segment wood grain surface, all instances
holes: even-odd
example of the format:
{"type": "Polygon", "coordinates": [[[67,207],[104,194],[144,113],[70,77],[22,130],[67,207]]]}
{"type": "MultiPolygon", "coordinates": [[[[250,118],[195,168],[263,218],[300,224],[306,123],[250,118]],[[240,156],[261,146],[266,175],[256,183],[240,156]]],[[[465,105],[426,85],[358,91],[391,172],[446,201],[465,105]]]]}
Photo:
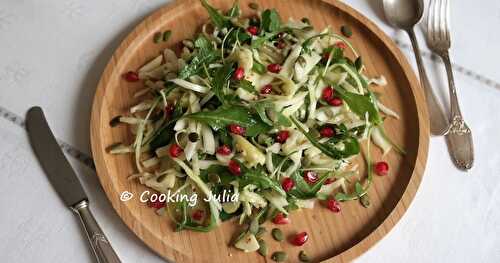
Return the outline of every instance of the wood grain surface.
{"type": "MultiPolygon", "coordinates": [[[[265,235],[270,251],[285,250],[289,255],[289,262],[298,262],[298,252],[305,249],[314,261],[348,262],[363,253],[388,233],[406,211],[416,193],[422,177],[427,157],[429,139],[428,116],[423,95],[413,71],[403,55],[393,42],[374,24],[361,14],[341,2],[329,0],[256,0],[262,8],[272,7],[278,10],[283,19],[308,17],[318,30],[330,25],[338,33],[341,25],[350,25],[354,34],[350,40],[363,58],[369,76],[385,75],[388,86],[375,88],[383,94],[381,101],[401,115],[400,121],[388,117],[385,127],[389,135],[408,152],[403,157],[393,152],[383,158],[392,166],[389,176],[375,178],[369,193],[372,205],[365,209],[357,201],[342,203],[342,213],[334,214],[319,204],[312,208],[291,213],[292,224],[281,227],[287,237],[301,231],[307,231],[311,239],[302,247],[295,247],[286,242],[271,241],[270,235],[265,235]]],[[[137,69],[165,48],[174,45],[183,39],[193,37],[209,16],[197,0],[180,0],[161,8],[138,25],[119,46],[103,73],[95,95],[91,119],[91,137],[92,151],[100,181],[115,210],[131,230],[153,250],[164,258],[177,262],[271,262],[271,257],[265,258],[255,253],[243,253],[230,246],[239,226],[233,221],[226,222],[208,234],[186,231],[176,233],[168,217],[160,217],[150,208],[135,198],[127,202],[120,201],[120,195],[124,190],[138,195],[147,189],[135,181],[130,181],[126,178],[134,172],[132,155],[109,155],[105,149],[115,142],[129,142],[133,139],[126,126],[110,127],[109,122],[113,117],[126,113],[127,109],[138,101],[132,95],[141,87],[140,83],[127,83],[121,77],[124,72],[137,69]],[[152,40],[154,33],[170,29],[174,32],[168,43],[154,44],[152,40]]],[[[228,10],[233,1],[211,0],[212,5],[228,10]]],[[[248,0],[240,0],[244,15],[251,15],[253,11],[248,8],[248,0]]],[[[379,150],[373,147],[374,161],[382,158],[379,150]]]]}

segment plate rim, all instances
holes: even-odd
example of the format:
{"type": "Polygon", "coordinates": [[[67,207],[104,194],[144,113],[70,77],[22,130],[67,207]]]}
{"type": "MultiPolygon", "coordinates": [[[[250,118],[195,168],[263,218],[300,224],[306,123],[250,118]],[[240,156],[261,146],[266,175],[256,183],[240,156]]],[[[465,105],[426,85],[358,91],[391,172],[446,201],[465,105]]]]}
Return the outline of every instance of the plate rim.
{"type": "MultiPolygon", "coordinates": [[[[406,212],[415,196],[423,177],[428,155],[429,137],[429,119],[424,97],[415,73],[404,55],[391,38],[372,21],[352,7],[342,2],[335,0],[314,0],[326,3],[350,16],[369,30],[384,44],[399,64],[405,77],[408,81],[416,106],[419,132],[418,137],[418,148],[412,173],[404,191],[392,210],[371,233],[352,246],[333,257],[327,259],[322,262],[348,262],[360,256],[388,234],[406,212]]],[[[98,178],[107,198],[111,203],[113,208],[120,218],[135,235],[154,252],[163,258],[169,260],[177,259],[183,261],[193,259],[171,247],[162,245],[161,242],[155,242],[156,237],[146,228],[137,226],[138,219],[123,205],[119,198],[120,194],[114,186],[106,168],[104,157],[105,152],[99,135],[100,131],[101,115],[103,99],[109,76],[113,75],[117,63],[125,53],[127,49],[133,48],[133,44],[142,36],[142,31],[146,30],[155,21],[161,18],[162,14],[192,3],[200,3],[196,0],[176,0],[162,6],[151,13],[130,31],[115,50],[101,75],[93,100],[91,112],[90,129],[91,149],[98,178]]]]}

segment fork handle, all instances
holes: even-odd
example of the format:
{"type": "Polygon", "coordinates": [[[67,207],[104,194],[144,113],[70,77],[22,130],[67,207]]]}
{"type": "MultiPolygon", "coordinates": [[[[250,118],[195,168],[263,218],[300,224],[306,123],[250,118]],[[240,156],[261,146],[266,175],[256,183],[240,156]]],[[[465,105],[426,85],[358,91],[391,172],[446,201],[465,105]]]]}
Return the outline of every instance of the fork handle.
{"type": "Polygon", "coordinates": [[[430,119],[430,130],[432,134],[436,136],[440,136],[446,134],[449,128],[448,121],[445,114],[442,109],[438,102],[436,97],[433,91],[427,76],[422,59],[420,49],[413,29],[408,29],[407,32],[410,38],[415,55],[419,73],[420,81],[425,93],[430,119]]]}

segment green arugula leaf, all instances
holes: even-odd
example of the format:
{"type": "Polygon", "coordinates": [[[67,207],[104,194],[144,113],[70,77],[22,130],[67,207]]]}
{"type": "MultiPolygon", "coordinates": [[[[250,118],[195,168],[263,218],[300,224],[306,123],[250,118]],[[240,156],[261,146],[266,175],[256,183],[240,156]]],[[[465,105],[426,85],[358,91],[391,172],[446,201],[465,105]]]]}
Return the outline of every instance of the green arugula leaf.
{"type": "Polygon", "coordinates": [[[252,40],[251,47],[253,49],[258,49],[266,42],[273,38],[279,33],[275,32],[272,32],[274,33],[264,33],[264,35],[259,37],[257,37],[252,40]]]}
{"type": "Polygon", "coordinates": [[[182,107],[178,104],[175,109],[172,115],[170,120],[164,123],[156,132],[151,138],[149,142],[149,145],[152,151],[169,144],[174,136],[175,133],[173,129],[178,119],[182,116],[183,112],[182,107]]]}
{"type": "Polygon", "coordinates": [[[259,94],[255,88],[255,86],[253,86],[252,82],[251,82],[247,80],[241,80],[239,83],[238,87],[239,87],[247,91],[256,95],[258,95],[259,94]]]}
{"type": "Polygon", "coordinates": [[[262,27],[265,31],[270,32],[275,32],[279,30],[281,25],[281,19],[278,13],[275,9],[266,9],[262,14],[262,27]]]}
{"type": "Polygon", "coordinates": [[[313,145],[319,149],[325,154],[330,157],[336,160],[342,159],[360,153],[360,146],[358,141],[354,138],[350,137],[342,141],[344,145],[344,150],[339,150],[333,142],[338,143],[337,141],[333,141],[324,143],[320,143],[311,132],[306,132],[302,127],[300,123],[293,118],[292,117],[292,121],[296,126],[313,145]]]}
{"type": "Polygon", "coordinates": [[[329,174],[324,175],[313,185],[308,184],[304,179],[298,171],[295,172],[290,176],[295,183],[295,188],[289,191],[288,193],[300,199],[310,199],[315,197],[317,192],[318,192],[323,184],[329,176],[329,174]]]}
{"type": "Polygon", "coordinates": [[[222,129],[226,127],[230,124],[237,124],[246,128],[245,136],[253,137],[261,133],[269,131],[272,127],[268,125],[261,121],[259,117],[251,113],[250,110],[242,106],[230,105],[222,106],[214,111],[207,111],[199,112],[187,115],[185,117],[201,122],[210,126],[216,131],[222,129]]]}
{"type": "Polygon", "coordinates": [[[207,11],[213,23],[217,28],[221,29],[225,27],[227,27],[231,25],[230,21],[224,16],[215,8],[210,5],[206,0],[201,0],[201,2],[203,6],[207,11]]]}
{"type": "Polygon", "coordinates": [[[365,119],[365,114],[368,113],[370,122],[376,125],[381,124],[382,120],[379,113],[377,109],[374,101],[370,94],[364,95],[349,92],[340,87],[334,86],[335,89],[340,96],[348,105],[351,110],[358,115],[361,119],[365,119]]]}
{"type": "Polygon", "coordinates": [[[219,53],[213,46],[210,41],[205,38],[205,37],[201,35],[195,40],[194,44],[197,52],[195,54],[192,58],[191,61],[182,68],[179,73],[179,78],[184,79],[188,78],[201,72],[203,65],[211,63],[215,61],[219,58],[219,53]]]}
{"type": "Polygon", "coordinates": [[[216,96],[222,104],[227,104],[227,101],[225,97],[225,92],[224,88],[226,87],[234,72],[234,63],[227,63],[222,67],[218,68],[215,73],[214,77],[212,81],[212,89],[216,96]]]}
{"type": "Polygon", "coordinates": [[[239,4],[239,0],[235,0],[233,4],[233,5],[229,11],[228,10],[227,16],[234,18],[239,16],[241,12],[239,4]]]}

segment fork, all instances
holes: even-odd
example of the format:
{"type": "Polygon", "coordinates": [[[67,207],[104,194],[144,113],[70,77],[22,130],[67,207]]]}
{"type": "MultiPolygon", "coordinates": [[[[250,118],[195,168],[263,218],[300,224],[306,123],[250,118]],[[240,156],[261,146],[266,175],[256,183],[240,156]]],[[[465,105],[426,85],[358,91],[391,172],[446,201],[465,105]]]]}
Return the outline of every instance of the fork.
{"type": "Polygon", "coordinates": [[[449,84],[450,102],[451,109],[450,116],[450,127],[446,135],[446,139],[450,153],[455,164],[460,169],[467,170],[473,167],[474,157],[472,134],[470,129],[463,119],[459,106],[452,69],[449,56],[449,49],[451,45],[449,16],[449,0],[431,0],[429,6],[429,10],[427,30],[427,41],[430,49],[441,57],[445,65],[449,84]]]}

